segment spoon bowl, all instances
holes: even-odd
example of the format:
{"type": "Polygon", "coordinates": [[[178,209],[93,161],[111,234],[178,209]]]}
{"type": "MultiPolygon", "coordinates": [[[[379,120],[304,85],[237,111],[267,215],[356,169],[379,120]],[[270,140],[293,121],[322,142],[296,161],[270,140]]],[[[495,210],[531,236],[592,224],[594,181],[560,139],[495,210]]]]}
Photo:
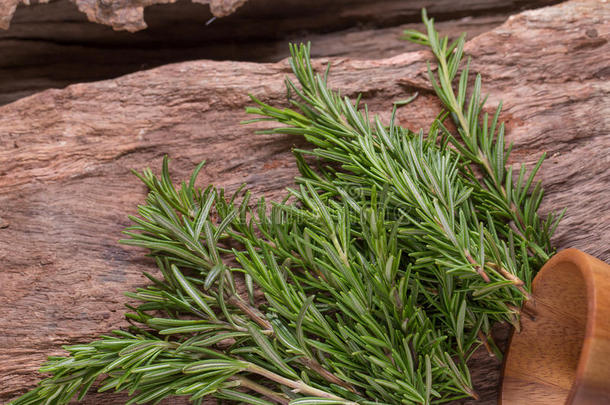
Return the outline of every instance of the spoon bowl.
{"type": "Polygon", "coordinates": [[[610,404],[610,265],[576,249],[567,249],[557,254],[546,263],[535,278],[532,287],[532,299],[523,306],[520,331],[514,331],[505,358],[502,386],[499,401],[500,405],[599,405],[610,404]]]}

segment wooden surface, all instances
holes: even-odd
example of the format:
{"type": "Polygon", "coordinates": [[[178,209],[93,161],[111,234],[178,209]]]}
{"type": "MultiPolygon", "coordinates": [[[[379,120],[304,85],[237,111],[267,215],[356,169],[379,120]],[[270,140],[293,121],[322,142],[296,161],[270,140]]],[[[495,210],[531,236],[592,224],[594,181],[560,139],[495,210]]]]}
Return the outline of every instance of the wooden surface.
{"type": "MultiPolygon", "coordinates": [[[[144,8],[159,4],[173,3],[178,0],[71,0],[80,12],[85,14],[89,21],[110,26],[116,30],[124,30],[133,32],[147,28],[144,18],[144,8]]],[[[213,17],[224,17],[233,13],[249,0],[193,0],[193,2],[208,5],[213,17]]],[[[0,29],[8,29],[18,5],[27,6],[31,4],[29,0],[0,0],[0,29]]],[[[43,5],[49,1],[43,1],[43,5]]]]}
{"type": "Polygon", "coordinates": [[[556,404],[579,405],[597,405],[610,403],[610,331],[610,266],[576,249],[568,249],[558,254],[547,263],[533,281],[533,299],[527,305],[526,309],[533,317],[523,316],[521,323],[522,330],[513,334],[504,367],[501,400],[500,405],[539,405],[556,404]]]}
{"type": "MultiPolygon", "coordinates": [[[[257,194],[279,199],[297,171],[289,148],[304,143],[295,137],[253,135],[254,127],[239,125],[250,92],[273,104],[285,103],[283,79],[289,71],[286,62],[273,64],[197,61],[170,65],[107,81],[69,86],[64,90],[48,90],[0,108],[0,306],[3,312],[0,321],[0,403],[14,397],[41,378],[35,371],[47,355],[61,353],[60,345],[85,341],[100,333],[122,326],[123,292],[146,283],[140,272],[152,268],[142,251],[117,245],[116,241],[146,191],[128,171],[149,166],[158,170],[163,154],[170,154],[175,178],[184,178],[202,158],[209,162],[200,179],[233,189],[245,181],[257,194]]],[[[541,210],[569,208],[554,240],[559,248],[576,247],[602,259],[610,260],[610,210],[609,61],[610,11],[605,3],[587,0],[529,11],[509,19],[504,25],[469,42],[465,48],[473,57],[472,70],[482,72],[484,92],[490,93],[490,109],[502,99],[509,140],[516,142],[512,160],[532,165],[545,150],[549,156],[540,173],[548,194],[541,210]]],[[[362,91],[372,110],[387,118],[393,101],[421,93],[414,103],[399,109],[399,123],[412,128],[427,127],[440,109],[424,74],[428,52],[412,52],[381,60],[334,59],[331,83],[351,97],[362,91]]],[[[499,363],[482,352],[473,361],[473,379],[484,404],[496,403],[499,363]]],[[[87,404],[122,403],[121,397],[92,396],[87,404]]]]}
{"type": "MultiPolygon", "coordinates": [[[[212,17],[225,17],[236,13],[241,15],[271,20],[278,17],[282,19],[273,23],[283,31],[288,27],[300,29],[304,28],[326,28],[337,23],[348,24],[358,21],[366,21],[386,24],[398,21],[404,21],[407,16],[419,15],[421,7],[427,7],[429,11],[443,17],[459,14],[466,16],[478,15],[492,9],[504,11],[530,7],[535,4],[555,4],[558,0],[463,0],[459,2],[448,0],[437,0],[433,3],[422,0],[383,0],[372,3],[368,0],[192,0],[192,2],[206,5],[212,17]],[[320,17],[314,20],[310,18],[312,14],[320,17]]],[[[178,0],[70,0],[80,12],[85,14],[89,21],[109,26],[116,30],[123,30],[134,32],[147,28],[147,19],[144,12],[146,8],[161,4],[176,3],[178,0]]],[[[30,6],[30,1],[22,0],[0,0],[0,29],[8,29],[18,5],[30,6]]],[[[259,26],[258,31],[268,31],[270,27],[259,26]]],[[[257,28],[252,27],[254,34],[257,28]]],[[[199,22],[206,23],[207,19],[199,22]]],[[[47,1],[41,5],[46,6],[47,1]]]]}
{"type": "Polygon", "coordinates": [[[315,56],[346,56],[359,59],[386,58],[417,48],[399,39],[402,30],[420,22],[420,7],[426,6],[440,23],[439,28],[453,36],[466,31],[470,38],[501,25],[508,16],[526,8],[542,7],[559,0],[467,0],[455,1],[391,0],[380,2],[357,0],[251,0],[228,17],[219,18],[206,25],[213,16],[208,6],[185,1],[147,7],[145,13],[147,29],[134,33],[113,30],[110,26],[90,22],[71,0],[54,0],[49,3],[18,7],[8,30],[0,30],[0,105],[48,88],[60,88],[70,84],[107,79],[166,64],[201,59],[276,62],[288,56],[288,41],[313,41],[315,56]]]}

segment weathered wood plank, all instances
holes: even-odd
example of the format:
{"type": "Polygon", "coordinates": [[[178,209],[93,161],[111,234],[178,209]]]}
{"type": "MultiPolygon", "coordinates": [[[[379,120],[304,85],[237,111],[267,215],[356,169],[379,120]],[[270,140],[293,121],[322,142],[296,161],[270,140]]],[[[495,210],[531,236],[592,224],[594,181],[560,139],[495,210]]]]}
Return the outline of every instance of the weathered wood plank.
{"type": "MultiPolygon", "coordinates": [[[[363,22],[380,25],[395,25],[418,16],[422,7],[427,7],[432,12],[443,18],[451,18],[485,14],[491,10],[500,11],[509,11],[556,3],[559,0],[465,0],[458,2],[450,0],[438,0],[432,3],[422,0],[381,0],[373,3],[367,0],[194,0],[191,2],[210,6],[200,8],[206,10],[205,19],[199,20],[202,24],[214,17],[226,17],[235,14],[240,21],[257,20],[263,24],[250,26],[250,35],[273,34],[302,29],[330,30],[363,22]]],[[[145,9],[155,6],[176,3],[178,0],[70,0],[89,21],[109,26],[116,30],[124,30],[132,32],[146,29],[149,16],[145,16],[145,9]]],[[[29,0],[0,0],[0,29],[8,29],[18,6],[24,7],[32,5],[29,0]]],[[[178,18],[192,19],[188,12],[178,13],[178,18]]],[[[37,7],[48,7],[45,3],[58,1],[52,0],[33,5],[37,7]]],[[[181,2],[180,8],[187,9],[191,8],[187,2],[181,2]]],[[[62,17],[56,15],[55,21],[62,21],[62,17]]],[[[53,19],[46,17],[47,22],[53,19]]]]}
{"type": "MultiPolygon", "coordinates": [[[[427,6],[440,23],[439,28],[452,35],[467,31],[470,38],[496,27],[504,22],[508,16],[526,8],[542,7],[558,0],[437,1],[433,2],[392,0],[373,3],[361,0],[251,0],[230,16],[219,18],[206,25],[212,16],[209,6],[186,1],[148,6],[144,14],[148,29],[137,32],[116,31],[105,25],[91,23],[71,0],[54,0],[48,3],[19,7],[16,11],[8,31],[0,30],[0,98],[0,106],[47,88],[61,88],[73,83],[102,80],[170,63],[201,59],[276,62],[287,56],[288,41],[312,41],[317,56],[347,56],[360,59],[385,58],[414,49],[399,38],[403,25],[420,21],[420,7],[427,6]]],[[[99,14],[110,25],[116,18],[126,20],[135,16],[119,12],[122,5],[140,3],[140,0],[103,1],[112,5],[108,15],[99,14]]],[[[100,2],[77,0],[87,7],[98,7],[100,2]]],[[[0,0],[0,17],[3,3],[8,0],[0,0]]]]}
{"type": "MultiPolygon", "coordinates": [[[[4,402],[22,392],[40,377],[35,370],[49,353],[61,353],[60,345],[88,340],[105,331],[122,326],[123,292],[146,282],[140,273],[152,265],[139,250],[119,246],[116,242],[139,201],[144,197],[144,189],[128,169],[159,168],[162,155],[169,153],[176,178],[185,177],[202,158],[209,162],[201,180],[233,188],[246,181],[258,195],[280,198],[296,173],[289,147],[303,142],[293,137],[253,135],[253,127],[240,125],[249,92],[277,104],[284,101],[283,77],[288,73],[287,63],[266,64],[198,61],[165,66],[107,81],[75,85],[62,90],[49,90],[0,108],[0,306],[3,312],[0,321],[0,400],[4,402]]],[[[610,10],[601,2],[585,0],[527,12],[511,18],[502,26],[467,43],[467,52],[473,56],[472,70],[482,73],[485,92],[490,94],[490,108],[503,99],[509,139],[515,143],[512,161],[533,164],[544,151],[549,156],[540,173],[548,193],[542,211],[567,207],[568,212],[554,239],[559,248],[576,247],[607,261],[610,257],[610,121],[610,68],[610,10]]],[[[392,102],[419,91],[417,101],[399,110],[399,122],[415,129],[429,124],[439,109],[425,77],[426,52],[413,52],[381,60],[333,59],[332,84],[351,97],[361,90],[372,109],[387,119],[392,102]]],[[[483,403],[494,404],[499,364],[481,353],[472,368],[483,403]]],[[[121,403],[121,399],[96,396],[86,403],[121,403]]]]}

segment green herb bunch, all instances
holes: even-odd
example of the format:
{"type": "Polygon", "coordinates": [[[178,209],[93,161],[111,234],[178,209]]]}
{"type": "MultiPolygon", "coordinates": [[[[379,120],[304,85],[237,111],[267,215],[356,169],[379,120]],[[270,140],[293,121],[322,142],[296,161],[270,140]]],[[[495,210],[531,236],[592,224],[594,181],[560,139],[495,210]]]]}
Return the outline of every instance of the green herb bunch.
{"type": "Polygon", "coordinates": [[[316,147],[312,150],[294,150],[300,175],[285,202],[254,201],[242,188],[230,196],[212,186],[202,189],[194,185],[203,163],[197,167],[189,181],[176,186],[170,178],[167,158],[159,178],[148,169],[137,174],[150,191],[123,243],[148,249],[163,277],[146,274],[153,284],[126,295],[138,302],[126,315],[132,327],[114,332],[90,343],[67,347],[70,357],[51,357],[41,370],[52,375],[12,404],[66,404],[76,396],[80,400],[96,382],[100,391],[127,391],[130,403],[155,403],[169,396],[187,396],[196,404],[207,398],[251,404],[429,404],[476,396],[466,362],[481,344],[501,356],[489,335],[492,323],[503,320],[519,327],[519,308],[528,297],[532,276],[553,251],[549,240],[560,218],[552,215],[543,220],[537,216],[543,189],[533,180],[543,158],[527,176],[524,165],[515,175],[507,164],[510,148],[505,146],[503,125],[499,121],[500,106],[491,119],[483,110],[480,75],[468,92],[468,65],[459,73],[463,56],[464,36],[453,42],[440,38],[424,12],[427,34],[406,31],[407,39],[429,46],[437,61],[436,71],[429,67],[430,81],[447,111],[434,122],[426,135],[369,117],[367,108],[328,88],[327,75],[315,74],[310,62],[309,46],[291,46],[291,63],[298,82],[286,81],[292,109],[279,109],[259,101],[247,111],[280,126],[263,132],[301,135],[316,147]],[[449,117],[458,130],[454,134],[443,124],[449,117]]]}

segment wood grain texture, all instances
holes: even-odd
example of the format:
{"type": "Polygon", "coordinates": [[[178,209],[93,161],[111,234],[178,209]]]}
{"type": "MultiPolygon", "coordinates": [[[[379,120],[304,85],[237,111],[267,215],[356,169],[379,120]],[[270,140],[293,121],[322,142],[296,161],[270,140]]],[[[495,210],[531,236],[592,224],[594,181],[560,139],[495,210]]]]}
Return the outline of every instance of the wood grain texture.
{"type": "MultiPolygon", "coordinates": [[[[0,31],[0,106],[47,88],[60,88],[73,83],[102,80],[166,64],[201,59],[276,62],[288,56],[288,41],[313,41],[315,56],[347,56],[360,59],[386,58],[417,48],[398,39],[403,30],[421,21],[419,7],[426,5],[423,1],[378,2],[366,9],[360,0],[331,1],[327,0],[251,0],[230,16],[217,19],[208,25],[203,23],[213,17],[210,7],[186,1],[149,6],[144,10],[147,29],[136,32],[116,31],[105,25],[91,23],[71,0],[54,0],[47,4],[34,4],[16,9],[9,31],[0,31]],[[358,4],[359,13],[355,11],[353,4],[358,4]]],[[[501,25],[508,16],[526,8],[534,8],[557,2],[557,0],[481,1],[472,0],[455,2],[445,0],[427,6],[440,23],[439,28],[453,36],[467,31],[470,38],[501,25]]]]}
{"type": "MultiPolygon", "coordinates": [[[[173,3],[178,0],[72,0],[80,12],[85,14],[89,21],[110,26],[116,30],[122,30],[133,32],[148,28],[144,18],[144,8],[157,4],[173,3]]],[[[191,0],[196,3],[209,5],[210,11],[214,17],[224,17],[233,13],[249,0],[191,0]]],[[[30,0],[0,0],[0,29],[8,30],[11,21],[18,5],[29,6],[30,0]]],[[[39,2],[44,4],[49,2],[48,0],[39,2]]]]}
{"type": "MultiPolygon", "coordinates": [[[[312,28],[312,24],[318,28],[327,27],[329,22],[339,20],[344,24],[349,24],[355,21],[374,21],[385,25],[402,21],[409,16],[418,15],[422,7],[427,7],[432,12],[442,16],[459,14],[467,16],[495,9],[506,11],[529,7],[533,4],[552,4],[558,0],[464,0],[457,2],[450,0],[438,0],[432,3],[424,0],[382,0],[373,3],[367,0],[192,0],[193,3],[209,5],[209,10],[214,17],[225,17],[238,12],[254,18],[285,17],[273,24],[282,27],[281,31],[285,31],[286,27],[303,28],[303,22],[307,28],[312,28]],[[310,18],[312,14],[320,17],[314,20],[310,18]],[[245,5],[246,11],[240,9],[245,5]]],[[[123,30],[134,32],[148,28],[144,13],[146,8],[161,4],[174,3],[178,0],[70,0],[92,22],[110,26],[115,30],[123,30]]],[[[17,6],[30,6],[30,0],[0,0],[0,29],[8,29],[17,6]]],[[[257,30],[266,31],[270,28],[260,25],[257,30]]],[[[43,6],[51,0],[41,1],[43,6]]],[[[202,25],[207,20],[201,20],[202,25]]]]}
{"type": "MultiPolygon", "coordinates": [[[[184,178],[203,158],[209,162],[200,179],[233,189],[245,181],[257,194],[279,199],[297,171],[289,148],[304,145],[300,139],[288,136],[253,135],[254,127],[240,125],[250,92],[273,104],[285,103],[283,79],[289,71],[286,61],[274,64],[198,61],[170,65],[102,82],[73,85],[63,90],[48,90],[0,108],[0,308],[0,403],[14,397],[41,378],[36,369],[48,354],[61,352],[60,345],[85,341],[105,331],[123,326],[123,293],[145,283],[141,272],[152,267],[141,250],[119,246],[116,242],[145,191],[129,169],[158,168],[164,153],[173,157],[172,169],[177,179],[184,178]]],[[[576,247],[604,260],[610,259],[610,209],[609,63],[610,9],[599,1],[585,0],[527,12],[509,19],[504,25],[467,43],[466,51],[473,56],[472,71],[482,72],[484,92],[490,93],[489,109],[503,99],[509,140],[514,141],[513,162],[533,165],[544,151],[549,155],[540,172],[547,192],[542,212],[568,207],[567,214],[554,240],[559,248],[576,247]]],[[[427,52],[412,52],[381,60],[355,60],[342,58],[333,60],[331,84],[351,97],[361,91],[372,110],[387,120],[393,101],[420,92],[415,102],[398,110],[399,123],[414,129],[427,126],[440,109],[425,76],[427,52]]],[[[481,351],[473,361],[474,381],[484,404],[496,402],[499,364],[481,351]]],[[[92,396],[86,404],[122,403],[121,397],[92,396]]],[[[316,64],[320,69],[327,60],[318,60],[316,64]]]]}
{"type": "Polygon", "coordinates": [[[525,312],[531,315],[522,318],[520,331],[513,332],[504,367],[500,405],[538,405],[555,404],[578,405],[610,404],[610,327],[607,319],[610,315],[610,265],[576,249],[567,249],[554,256],[542,269],[533,282],[533,299],[526,304],[525,312]]]}

